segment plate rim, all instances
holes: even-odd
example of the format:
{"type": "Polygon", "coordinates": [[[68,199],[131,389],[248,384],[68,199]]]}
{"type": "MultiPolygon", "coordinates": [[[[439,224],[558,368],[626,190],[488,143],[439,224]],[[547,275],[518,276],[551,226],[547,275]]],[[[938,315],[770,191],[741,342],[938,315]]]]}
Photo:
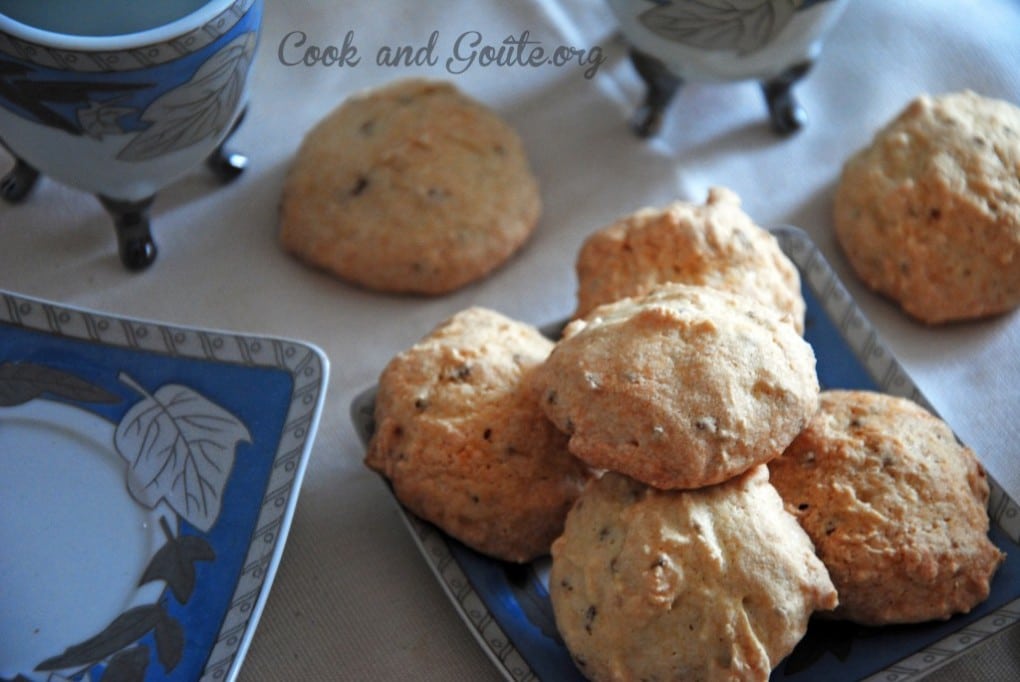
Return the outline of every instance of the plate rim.
{"type": "Polygon", "coordinates": [[[251,503],[261,506],[238,574],[232,579],[233,592],[220,619],[220,627],[207,648],[199,680],[211,682],[233,682],[237,677],[265,606],[282,557],[323,410],[331,365],[325,352],[311,342],[275,335],[245,333],[205,326],[176,324],[140,317],[106,312],[0,288],[0,328],[11,327],[50,335],[56,338],[166,357],[283,371],[291,376],[291,389],[279,439],[275,444],[264,497],[251,503]],[[254,540],[272,532],[272,542],[260,548],[254,540]],[[265,504],[284,495],[283,505],[265,504]],[[293,461],[293,467],[278,466],[288,459],[293,461]]]}

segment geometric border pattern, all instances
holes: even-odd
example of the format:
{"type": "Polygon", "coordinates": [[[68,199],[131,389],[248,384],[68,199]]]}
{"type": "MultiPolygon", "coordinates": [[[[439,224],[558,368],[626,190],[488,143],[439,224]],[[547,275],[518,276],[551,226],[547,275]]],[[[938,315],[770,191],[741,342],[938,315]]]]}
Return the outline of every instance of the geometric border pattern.
{"type": "Polygon", "coordinates": [[[129,49],[103,52],[66,50],[42,45],[17,38],[0,31],[0,51],[17,59],[44,67],[66,71],[89,73],[133,70],[147,68],[165,63],[200,50],[231,30],[257,0],[237,0],[225,10],[205,24],[185,34],[163,42],[139,46],[129,49]]]}
{"type": "Polygon", "coordinates": [[[452,555],[444,538],[434,527],[409,514],[402,515],[419,547],[431,559],[428,563],[451,598],[460,605],[460,612],[487,653],[498,662],[498,668],[504,672],[504,676],[516,682],[538,682],[538,678],[491,614],[452,555]]]}
{"type": "Polygon", "coordinates": [[[1020,598],[1009,603],[959,631],[917,652],[882,671],[866,678],[865,682],[900,682],[917,679],[931,673],[964,653],[968,650],[1011,626],[1020,626],[1020,598]]]}
{"type": "MultiPolygon", "coordinates": [[[[423,521],[398,504],[400,515],[426,562],[449,599],[457,606],[456,610],[485,653],[506,679],[516,682],[537,682],[538,678],[491,614],[454,557],[444,535],[433,526],[423,521]]],[[[357,395],[351,405],[351,418],[362,443],[368,443],[375,429],[374,418],[374,407],[377,389],[373,387],[357,395]]]]}
{"type": "MultiPolygon", "coordinates": [[[[423,521],[398,504],[400,515],[426,562],[449,599],[457,606],[456,610],[482,649],[505,679],[515,682],[537,682],[538,678],[489,611],[452,553],[445,536],[430,524],[423,521]]],[[[368,443],[375,429],[374,410],[377,388],[373,387],[364,391],[355,397],[350,408],[352,421],[362,443],[368,443]]]]}

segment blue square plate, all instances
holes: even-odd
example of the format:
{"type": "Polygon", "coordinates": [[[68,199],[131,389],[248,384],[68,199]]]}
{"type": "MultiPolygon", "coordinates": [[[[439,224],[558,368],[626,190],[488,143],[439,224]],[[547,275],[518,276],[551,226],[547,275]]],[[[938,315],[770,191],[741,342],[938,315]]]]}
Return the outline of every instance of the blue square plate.
{"type": "MultiPolygon", "coordinates": [[[[990,597],[970,613],[943,622],[871,629],[846,623],[815,621],[797,648],[773,671],[772,680],[820,680],[835,682],[873,678],[888,681],[913,678],[938,667],[1020,620],[1020,507],[992,480],[989,512],[992,539],[1008,556],[995,576],[990,597]]],[[[497,561],[475,552],[404,510],[404,518],[419,548],[468,627],[506,680],[560,682],[583,681],[558,635],[546,587],[548,559],[521,566],[497,561]]],[[[932,409],[883,344],[826,261],[804,232],[793,227],[774,230],[781,247],[800,270],[807,309],[805,336],[815,351],[821,387],[877,390],[909,398],[932,409]]],[[[374,387],[357,396],[351,407],[352,418],[362,440],[367,444],[373,429],[374,387]]],[[[562,326],[557,324],[546,330],[553,335],[562,326]]]]}
{"type": "Polygon", "coordinates": [[[323,402],[328,371],[327,358],[315,347],[294,341],[180,327],[99,314],[0,291],[0,680],[234,680],[266,599],[282,552],[323,402]]]}

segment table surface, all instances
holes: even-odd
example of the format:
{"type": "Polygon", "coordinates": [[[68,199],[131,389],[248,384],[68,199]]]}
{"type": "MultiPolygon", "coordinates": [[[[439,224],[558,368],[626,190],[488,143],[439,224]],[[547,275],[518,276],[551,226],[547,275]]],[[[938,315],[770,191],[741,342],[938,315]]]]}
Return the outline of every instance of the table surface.
{"type": "MultiPolygon", "coordinates": [[[[832,32],[812,73],[795,91],[811,117],[807,128],[791,138],[777,138],[768,129],[761,95],[755,83],[688,85],[678,94],[659,138],[640,142],[627,129],[627,118],[643,94],[604,2],[529,0],[511,3],[319,1],[267,3],[248,118],[234,139],[252,163],[240,180],[224,188],[199,169],[161,192],[153,209],[160,259],[142,275],[121,268],[108,219],[94,198],[45,179],[24,204],[0,207],[0,288],[108,312],[183,324],[300,338],[320,346],[332,361],[327,400],[282,563],[239,679],[494,680],[499,676],[460,620],[421,557],[383,483],[367,469],[347,411],[353,397],[374,382],[385,363],[450,314],[476,303],[537,325],[564,318],[574,307],[574,254],[588,233],[637,208],[680,199],[702,201],[711,185],[726,185],[742,195],[745,210],[762,226],[797,225],[810,234],[929,400],[1014,498],[1020,497],[1020,423],[1013,418],[1020,403],[1020,314],[940,328],[923,328],[858,285],[833,238],[831,204],[841,164],[915,95],[968,89],[1020,103],[1020,2],[989,0],[974,5],[943,1],[852,2],[832,32]],[[407,76],[443,77],[494,108],[520,131],[542,188],[545,213],[526,248],[490,278],[442,298],[401,297],[360,290],[306,267],[280,250],[275,236],[282,180],[305,131],[352,92],[407,76]],[[581,67],[479,66],[444,62],[458,37],[475,30],[488,45],[525,32],[545,46],[599,47],[607,59],[590,79],[581,67]],[[295,30],[317,45],[342,45],[347,35],[362,57],[357,66],[286,66],[279,46],[295,30]],[[426,45],[436,31],[436,66],[376,66],[379,48],[426,45]]],[[[1015,628],[984,653],[997,665],[1020,666],[1015,628]]],[[[11,161],[0,151],[0,168],[11,161]]]]}

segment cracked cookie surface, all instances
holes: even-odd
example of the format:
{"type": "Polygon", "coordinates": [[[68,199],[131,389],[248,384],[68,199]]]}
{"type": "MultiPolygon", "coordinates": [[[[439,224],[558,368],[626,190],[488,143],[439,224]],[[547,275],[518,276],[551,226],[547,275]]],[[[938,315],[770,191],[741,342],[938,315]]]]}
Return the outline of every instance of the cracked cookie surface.
{"type": "Polygon", "coordinates": [[[843,167],[834,202],[834,216],[837,239],[857,275],[870,288],[893,299],[912,317],[929,324],[980,318],[1020,307],[1020,106],[965,91],[935,97],[927,95],[916,98],[867,145],[852,156],[843,167]]]}
{"type": "Polygon", "coordinates": [[[578,283],[576,317],[582,317],[599,305],[623,298],[646,294],[658,285],[673,282],[708,286],[746,295],[787,315],[798,331],[803,332],[805,309],[798,270],[780,248],[774,236],[756,224],[740,207],[740,198],[733,191],[720,187],[712,187],[704,205],[678,201],[661,208],[643,208],[592,234],[583,243],[576,260],[578,283]]]}
{"type": "Polygon", "coordinates": [[[529,374],[545,359],[553,344],[533,327],[477,306],[455,314],[410,348],[393,357],[380,376],[375,406],[375,428],[364,463],[390,480],[395,496],[412,512],[484,554],[520,563],[547,554],[551,543],[561,532],[565,516],[590,474],[587,467],[568,453],[565,438],[543,415],[529,374]]]}
{"type": "Polygon", "coordinates": [[[768,482],[768,468],[761,466],[721,484],[695,490],[660,491],[613,472],[589,484],[569,515],[563,535],[553,545],[549,587],[557,625],[579,669],[591,680],[767,680],[771,671],[805,634],[810,616],[816,611],[833,608],[837,595],[806,534],[784,507],[777,493],[768,482]]]}
{"type": "Polygon", "coordinates": [[[819,411],[781,457],[769,463],[772,482],[813,541],[836,586],[841,604],[832,616],[870,625],[919,622],[966,612],[989,596],[991,578],[1004,557],[988,537],[989,521],[986,509],[990,488],[984,471],[972,451],[959,443],[945,422],[910,400],[878,393],[840,390],[822,392],[819,411]]]}
{"type": "Polygon", "coordinates": [[[548,417],[570,437],[569,450],[595,468],[617,471],[659,488],[691,488],[718,483],[781,454],[816,409],[819,388],[813,349],[784,318],[774,311],[743,296],[699,286],[667,284],[642,297],[626,299],[598,307],[586,318],[571,322],[547,360],[534,375],[542,390],[542,407],[548,417]]]}

